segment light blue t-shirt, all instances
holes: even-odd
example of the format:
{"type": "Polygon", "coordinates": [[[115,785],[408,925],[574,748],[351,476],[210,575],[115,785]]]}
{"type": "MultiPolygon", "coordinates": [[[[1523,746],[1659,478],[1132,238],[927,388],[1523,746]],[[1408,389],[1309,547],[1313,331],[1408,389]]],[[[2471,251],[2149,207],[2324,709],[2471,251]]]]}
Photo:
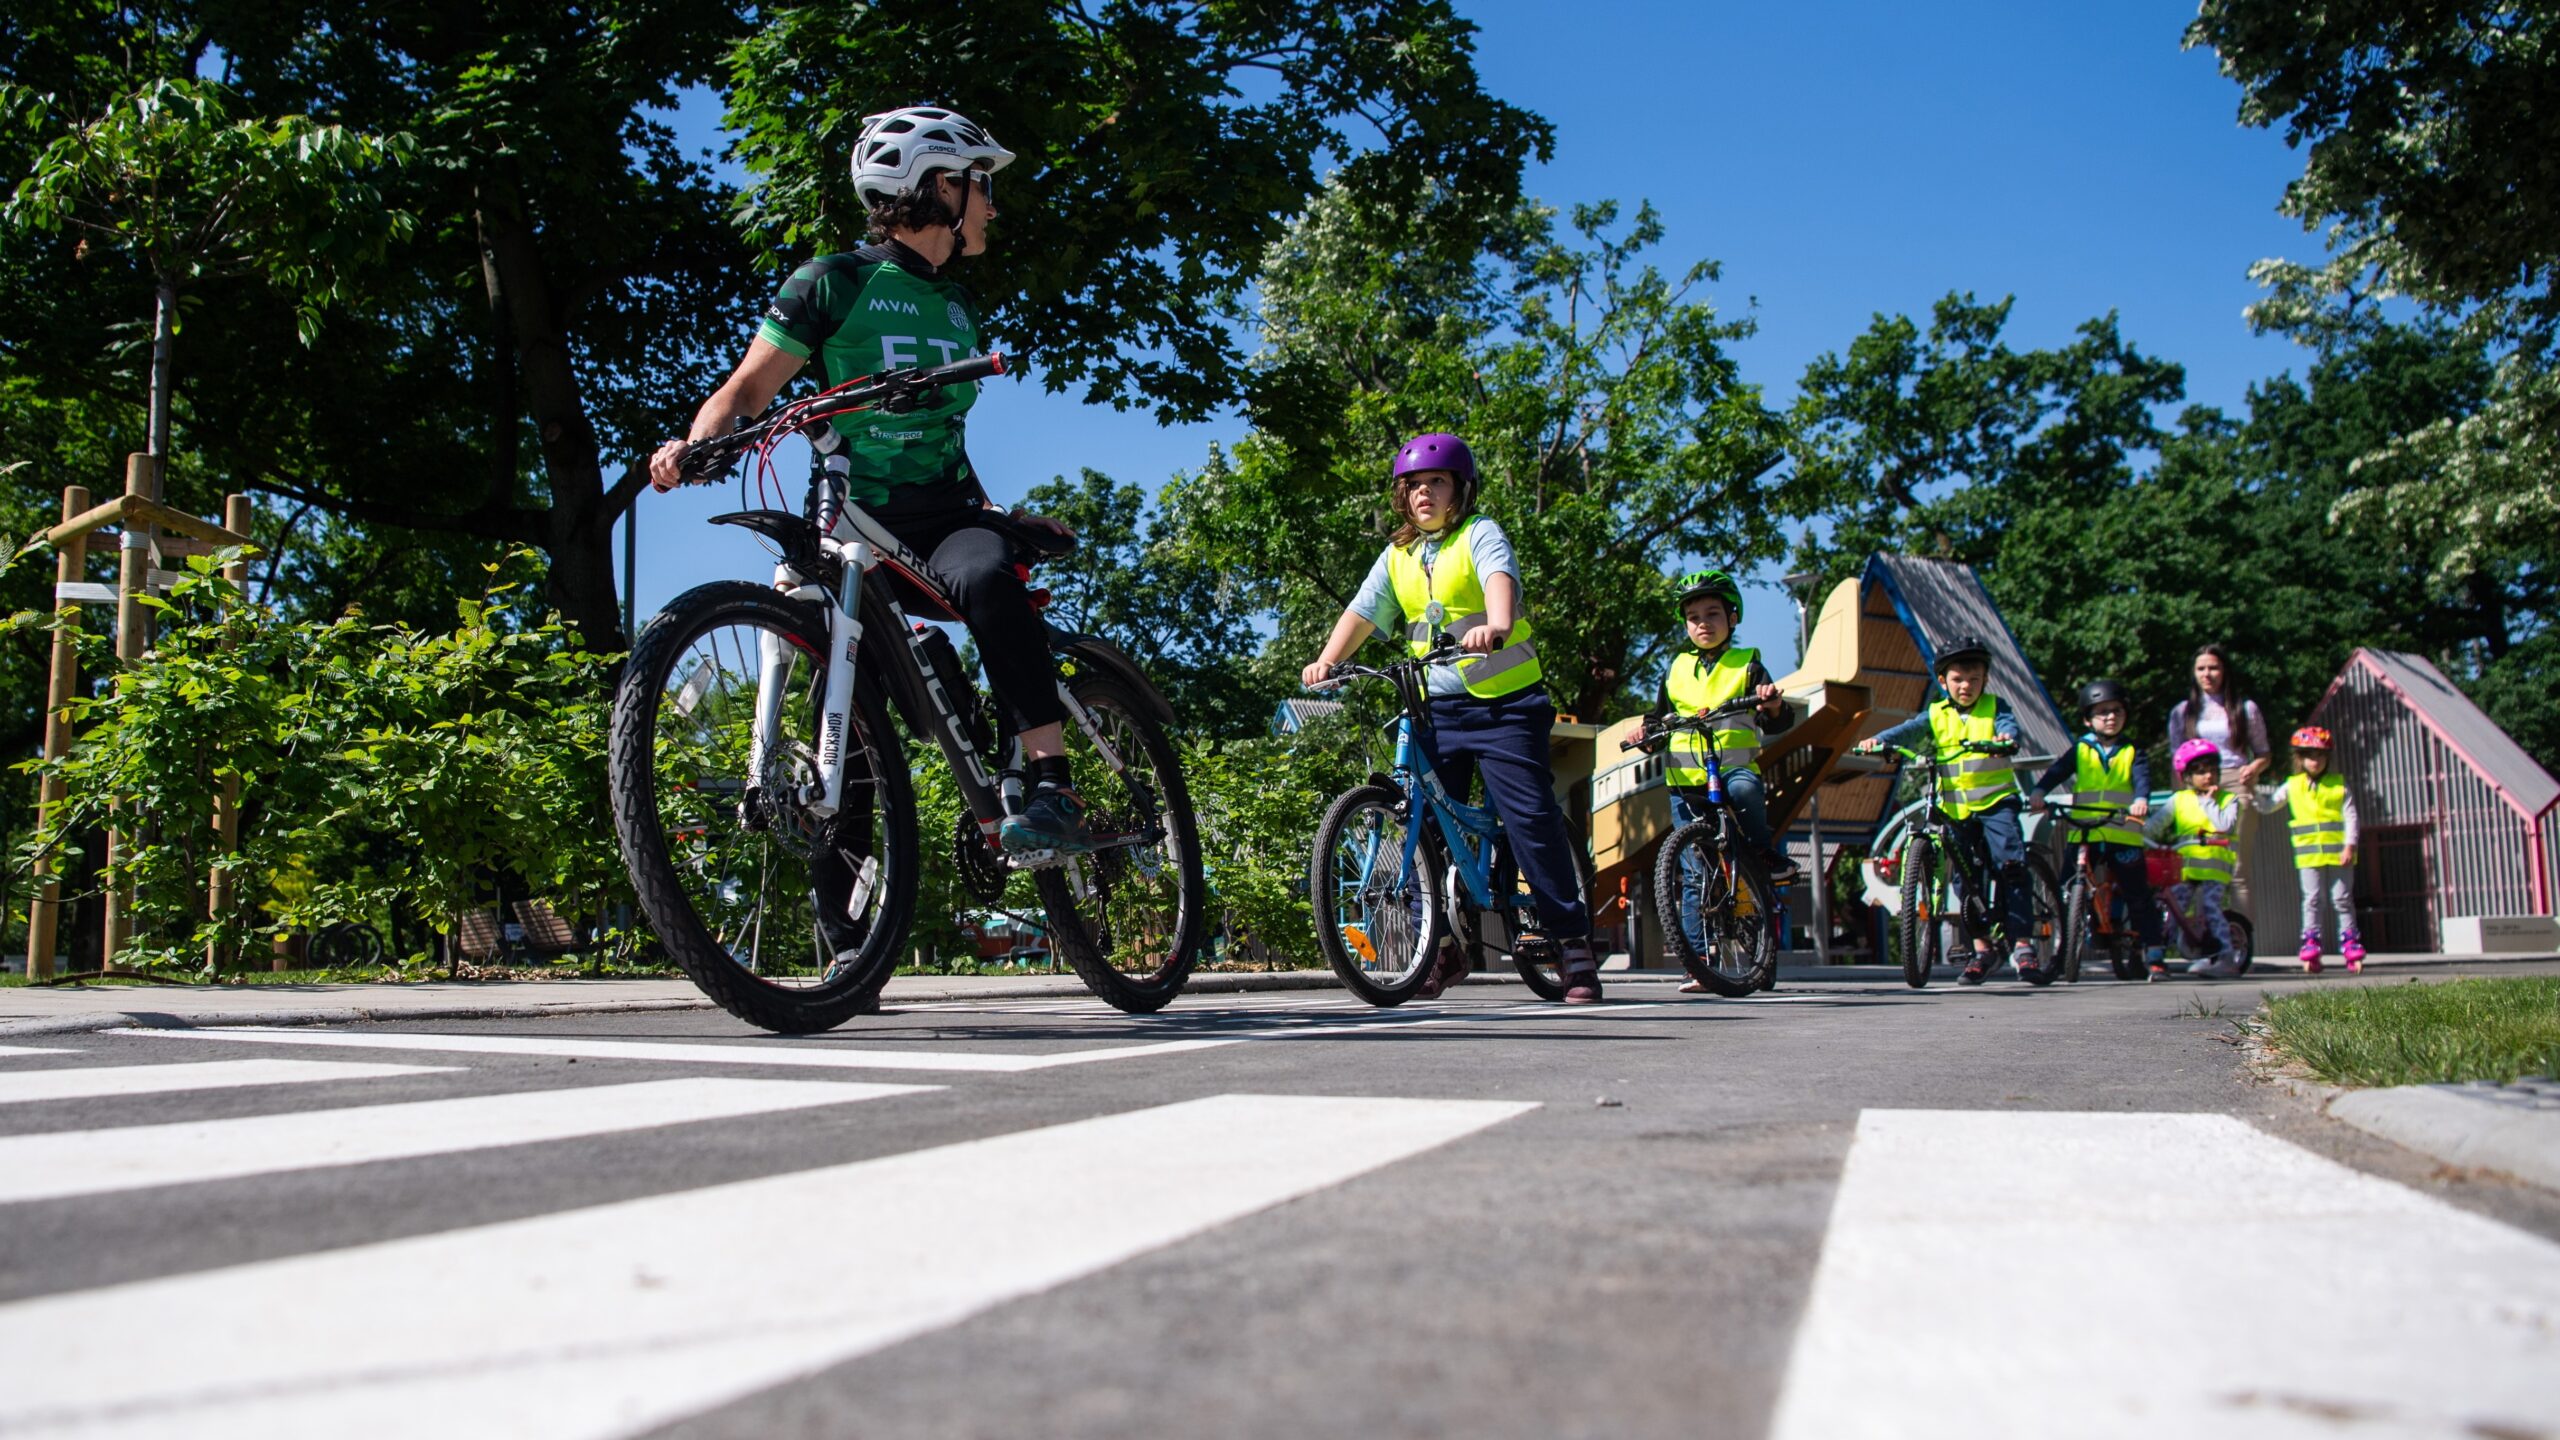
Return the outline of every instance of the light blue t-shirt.
{"type": "MultiPolygon", "coordinates": [[[[1398,639],[1407,621],[1396,597],[1389,573],[1389,549],[1381,551],[1349,607],[1392,641],[1398,639]]],[[[1517,586],[1520,580],[1509,541],[1495,520],[1480,516],[1466,533],[1478,581],[1495,574],[1509,575],[1517,586]]],[[[1427,694],[1465,698],[1468,693],[1454,666],[1434,666],[1428,674],[1427,694]]],[[[1442,538],[1428,535],[1418,542],[1418,556],[1427,562],[1435,559],[1442,538]]]]}

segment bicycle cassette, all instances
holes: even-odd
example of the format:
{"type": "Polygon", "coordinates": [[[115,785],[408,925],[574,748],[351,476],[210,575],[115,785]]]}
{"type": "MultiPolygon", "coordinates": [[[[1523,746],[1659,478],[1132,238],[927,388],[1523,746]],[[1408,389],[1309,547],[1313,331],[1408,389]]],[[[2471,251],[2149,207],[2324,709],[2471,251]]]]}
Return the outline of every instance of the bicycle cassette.
{"type": "Polygon", "coordinates": [[[973,817],[964,809],[956,819],[952,843],[954,859],[962,888],[971,898],[982,904],[991,904],[1001,899],[1006,889],[1010,873],[1004,859],[982,833],[973,817]]]}

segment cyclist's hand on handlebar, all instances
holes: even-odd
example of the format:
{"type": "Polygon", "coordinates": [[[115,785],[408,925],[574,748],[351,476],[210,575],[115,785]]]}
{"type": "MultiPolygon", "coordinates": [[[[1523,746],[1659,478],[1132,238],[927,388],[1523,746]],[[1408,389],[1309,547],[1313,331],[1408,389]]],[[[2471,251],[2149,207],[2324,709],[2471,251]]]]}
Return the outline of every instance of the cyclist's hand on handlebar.
{"type": "Polygon", "coordinates": [[[2045,795],[2029,795],[2027,802],[2027,806],[2030,812],[2037,815],[2047,814],[2050,808],[2045,795]]]}
{"type": "Polygon", "coordinates": [[[1308,688],[1326,688],[1337,680],[1340,667],[1333,663],[1319,660],[1308,664],[1302,668],[1301,676],[1302,682],[1308,688]]]}
{"type": "Polygon", "coordinates": [[[1476,654],[1489,654],[1503,646],[1505,633],[1488,624],[1473,627],[1458,643],[1461,650],[1476,654]]]}
{"type": "Polygon", "coordinates": [[[680,465],[692,442],[682,439],[668,439],[651,455],[648,462],[648,473],[652,488],[660,492],[670,491],[683,483],[680,465]]]}
{"type": "Polygon", "coordinates": [[[1009,515],[1017,524],[1052,534],[1063,540],[1071,541],[1077,538],[1077,532],[1064,522],[1052,517],[1036,514],[1016,507],[1009,515]]]}
{"type": "Polygon", "coordinates": [[[2128,817],[2133,820],[2140,821],[2147,819],[2151,809],[2146,798],[2135,798],[2127,810],[2128,817]]]}

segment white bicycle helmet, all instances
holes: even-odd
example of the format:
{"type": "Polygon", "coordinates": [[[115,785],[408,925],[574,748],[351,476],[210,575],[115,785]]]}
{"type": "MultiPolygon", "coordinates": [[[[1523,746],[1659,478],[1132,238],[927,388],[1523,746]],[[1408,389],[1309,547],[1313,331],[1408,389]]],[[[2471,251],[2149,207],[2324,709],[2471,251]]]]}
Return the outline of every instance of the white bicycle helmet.
{"type": "Polygon", "coordinates": [[[866,205],[875,206],[892,197],[914,190],[926,175],[936,170],[1002,169],[1016,158],[979,125],[954,111],[919,104],[868,116],[854,146],[851,169],[856,188],[866,205]]]}

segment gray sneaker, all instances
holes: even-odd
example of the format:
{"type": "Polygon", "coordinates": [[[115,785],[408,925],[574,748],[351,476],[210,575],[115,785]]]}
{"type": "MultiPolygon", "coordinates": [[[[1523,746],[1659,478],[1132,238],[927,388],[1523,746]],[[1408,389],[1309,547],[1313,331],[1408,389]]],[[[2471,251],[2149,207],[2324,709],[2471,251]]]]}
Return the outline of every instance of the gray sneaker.
{"type": "Polygon", "coordinates": [[[1006,818],[999,831],[999,840],[1005,849],[1019,853],[1046,849],[1073,852],[1091,849],[1091,837],[1084,818],[1085,804],[1070,787],[1042,783],[1026,801],[1022,813],[1006,818]]]}

